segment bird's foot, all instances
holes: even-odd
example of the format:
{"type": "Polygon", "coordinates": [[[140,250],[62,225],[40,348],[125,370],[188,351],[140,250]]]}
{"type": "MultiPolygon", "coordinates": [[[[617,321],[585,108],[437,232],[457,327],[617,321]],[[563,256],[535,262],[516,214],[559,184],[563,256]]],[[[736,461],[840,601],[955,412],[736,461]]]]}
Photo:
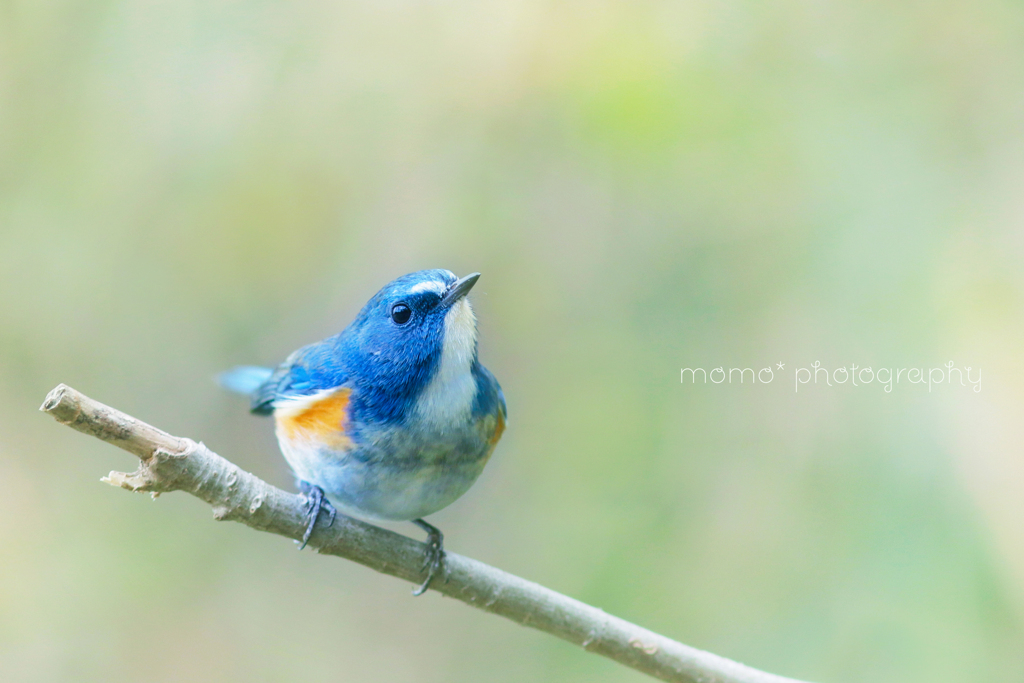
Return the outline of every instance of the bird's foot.
{"type": "Polygon", "coordinates": [[[422,585],[413,591],[414,596],[422,595],[428,588],[432,580],[439,572],[443,573],[446,583],[448,579],[448,569],[445,560],[445,552],[443,548],[443,534],[439,529],[421,519],[417,519],[412,522],[427,532],[428,536],[426,543],[427,547],[421,569],[429,571],[422,585]]]}
{"type": "Polygon", "coordinates": [[[326,497],[322,488],[307,482],[299,481],[299,487],[306,499],[306,509],[308,524],[299,547],[300,551],[306,546],[312,533],[321,510],[329,514],[328,528],[333,525],[337,513],[335,508],[326,497]]]}

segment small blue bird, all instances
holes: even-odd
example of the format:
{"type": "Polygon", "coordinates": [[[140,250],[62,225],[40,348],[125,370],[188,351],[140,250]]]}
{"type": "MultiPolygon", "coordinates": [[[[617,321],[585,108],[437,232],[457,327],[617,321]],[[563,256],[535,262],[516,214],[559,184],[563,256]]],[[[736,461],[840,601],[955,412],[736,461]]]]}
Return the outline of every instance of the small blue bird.
{"type": "Polygon", "coordinates": [[[504,430],[507,416],[504,397],[496,378],[478,361],[476,319],[466,296],[481,275],[477,272],[460,279],[448,270],[434,269],[412,273],[393,280],[377,293],[341,333],[295,351],[275,369],[244,366],[223,373],[218,379],[225,388],[250,396],[252,413],[274,416],[279,445],[307,500],[308,524],[300,549],[307,543],[322,508],[334,522],[335,509],[369,520],[411,520],[427,532],[426,580],[413,594],[422,594],[444,563],[443,533],[421,519],[445,507],[465,493],[481,473],[504,430]]]}

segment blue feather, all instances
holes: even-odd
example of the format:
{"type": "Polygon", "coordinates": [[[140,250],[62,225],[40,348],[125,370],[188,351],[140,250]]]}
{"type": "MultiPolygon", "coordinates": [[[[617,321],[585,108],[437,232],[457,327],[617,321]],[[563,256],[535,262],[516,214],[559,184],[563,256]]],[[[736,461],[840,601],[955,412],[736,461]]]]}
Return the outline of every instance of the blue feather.
{"type": "Polygon", "coordinates": [[[217,380],[222,387],[234,392],[246,395],[252,395],[273,375],[273,369],[254,366],[238,366],[218,375],[217,380]]]}

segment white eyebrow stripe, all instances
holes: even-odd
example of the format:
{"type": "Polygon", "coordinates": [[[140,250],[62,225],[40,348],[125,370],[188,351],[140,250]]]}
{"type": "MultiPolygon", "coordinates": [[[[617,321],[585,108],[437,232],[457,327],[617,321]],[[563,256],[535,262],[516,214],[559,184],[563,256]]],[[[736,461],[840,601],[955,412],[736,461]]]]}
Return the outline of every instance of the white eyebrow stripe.
{"type": "Polygon", "coordinates": [[[447,287],[445,283],[438,281],[425,281],[415,285],[409,290],[411,294],[427,291],[431,291],[435,292],[439,295],[443,294],[447,287]]]}

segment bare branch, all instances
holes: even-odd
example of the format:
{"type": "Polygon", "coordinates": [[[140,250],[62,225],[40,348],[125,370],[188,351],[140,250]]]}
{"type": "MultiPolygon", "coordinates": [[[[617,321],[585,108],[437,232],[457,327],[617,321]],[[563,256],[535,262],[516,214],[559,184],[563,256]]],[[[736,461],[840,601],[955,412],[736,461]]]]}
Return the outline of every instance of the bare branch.
{"type": "MultiPolygon", "coordinates": [[[[140,465],[134,473],[112,472],[103,480],[129,490],[156,494],[179,490],[189,493],[212,505],[215,519],[238,521],[253,528],[298,540],[305,530],[304,498],[279,489],[230,463],[200,443],[166,433],[96,401],[62,384],[50,392],[40,409],[63,424],[127,450],[140,458],[140,465]]],[[[704,651],[681,644],[561,594],[466,557],[447,552],[448,581],[435,580],[430,588],[476,607],[551,634],[662,680],[684,683],[792,683],[796,681],[760,671],[704,651]]],[[[308,544],[321,553],[347,558],[381,572],[419,585],[426,577],[421,567],[425,545],[403,536],[340,514],[332,526],[318,524],[308,544]]]]}

